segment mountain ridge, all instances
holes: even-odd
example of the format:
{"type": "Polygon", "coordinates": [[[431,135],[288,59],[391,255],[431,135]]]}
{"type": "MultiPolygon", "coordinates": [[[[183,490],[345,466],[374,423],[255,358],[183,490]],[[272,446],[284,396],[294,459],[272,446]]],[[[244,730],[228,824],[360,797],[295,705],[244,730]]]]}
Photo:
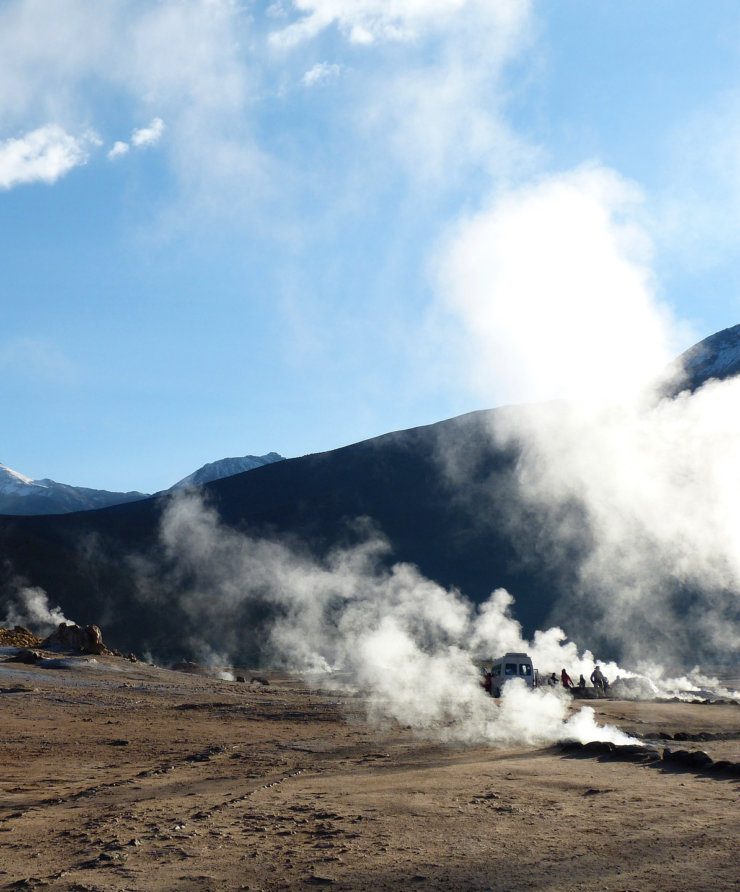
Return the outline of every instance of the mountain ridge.
{"type": "MultiPolygon", "coordinates": [[[[566,500],[556,512],[522,498],[516,470],[524,447],[517,439],[491,437],[492,428],[516,430],[532,407],[510,406],[473,412],[425,426],[393,432],[330,451],[268,463],[248,471],[208,482],[197,488],[205,506],[183,502],[185,519],[195,537],[212,536],[213,542],[196,537],[182,567],[172,549],[173,538],[162,535],[170,507],[176,506],[179,493],[166,491],[148,499],[63,515],[0,517],[0,593],[6,602],[25,587],[40,587],[69,617],[100,625],[113,646],[139,653],[148,651],[162,659],[198,659],[198,642],[208,640],[213,649],[229,635],[237,639],[229,654],[243,665],[257,665],[268,658],[264,623],[276,606],[258,595],[243,599],[240,592],[255,585],[247,572],[232,572],[219,558],[222,546],[238,554],[251,553],[255,543],[266,542],[309,556],[317,566],[330,565],[333,555],[375,539],[389,544],[377,557],[378,569],[387,573],[397,564],[414,565],[422,576],[479,604],[497,588],[505,588],[516,597],[516,616],[527,636],[556,623],[568,634],[569,624],[585,617],[567,609],[578,586],[577,569],[590,547],[588,522],[581,504],[566,500]],[[218,611],[219,584],[227,576],[228,619],[218,611]],[[565,544],[551,536],[553,523],[573,532],[565,544]],[[199,575],[215,553],[217,571],[212,580],[199,575]],[[518,537],[526,529],[526,549],[518,537]],[[193,612],[194,595],[202,606],[193,612]]],[[[734,368],[734,362],[707,362],[707,349],[734,355],[740,325],[699,343],[703,370],[713,378],[734,368]]],[[[608,656],[615,654],[609,628],[594,622],[591,638],[580,643],[608,656]]],[[[692,607],[692,591],[676,590],[675,601],[692,607]]],[[[659,617],[644,617],[644,623],[655,622],[656,639],[662,634],[659,617]]],[[[687,657],[697,663],[702,655],[692,648],[687,657]]]]}
{"type": "MultiPolygon", "coordinates": [[[[96,510],[112,506],[151,498],[156,495],[137,491],[117,492],[70,485],[57,482],[48,478],[34,479],[0,463],[0,515],[23,516],[72,513],[78,511],[96,510]]],[[[262,456],[247,455],[242,457],[227,458],[208,463],[162,492],[170,492],[198,486],[224,476],[245,472],[269,463],[285,459],[275,451],[262,456]]]]}
{"type": "MultiPolygon", "coordinates": [[[[68,513],[83,510],[94,510],[158,496],[167,493],[205,485],[219,479],[254,470],[267,464],[286,459],[278,453],[271,452],[262,456],[250,455],[222,459],[207,463],[166,489],[153,494],[138,491],[118,492],[68,485],[47,478],[35,480],[0,463],[0,514],[17,516],[68,513]]],[[[665,395],[674,395],[683,390],[695,390],[708,380],[726,378],[740,374],[740,323],[708,336],[682,353],[672,365],[670,377],[673,383],[664,391],[665,395]]]]}

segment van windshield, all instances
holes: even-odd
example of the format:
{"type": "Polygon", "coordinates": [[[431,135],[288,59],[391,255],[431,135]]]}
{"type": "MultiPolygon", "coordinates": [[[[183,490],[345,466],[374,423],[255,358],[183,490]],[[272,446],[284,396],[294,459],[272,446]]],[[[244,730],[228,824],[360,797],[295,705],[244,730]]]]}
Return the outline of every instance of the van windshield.
{"type": "Polygon", "coordinates": [[[515,676],[517,673],[517,664],[513,663],[505,663],[505,676],[515,676]]]}
{"type": "Polygon", "coordinates": [[[520,676],[530,677],[532,674],[532,666],[529,664],[519,664],[519,672],[520,676]]]}

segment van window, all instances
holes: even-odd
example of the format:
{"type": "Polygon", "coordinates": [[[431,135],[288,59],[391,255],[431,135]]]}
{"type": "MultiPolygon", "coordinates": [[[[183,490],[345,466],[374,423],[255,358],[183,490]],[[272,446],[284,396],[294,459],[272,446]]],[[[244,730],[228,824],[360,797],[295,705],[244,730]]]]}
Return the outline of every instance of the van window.
{"type": "Polygon", "coordinates": [[[499,664],[494,664],[492,668],[492,675],[495,676],[500,676],[501,674],[501,665],[499,664]]]}
{"type": "Polygon", "coordinates": [[[532,673],[532,668],[530,664],[519,664],[519,672],[520,676],[530,677],[532,673]]]}
{"type": "Polygon", "coordinates": [[[517,672],[517,663],[505,663],[505,676],[516,676],[517,672]]]}

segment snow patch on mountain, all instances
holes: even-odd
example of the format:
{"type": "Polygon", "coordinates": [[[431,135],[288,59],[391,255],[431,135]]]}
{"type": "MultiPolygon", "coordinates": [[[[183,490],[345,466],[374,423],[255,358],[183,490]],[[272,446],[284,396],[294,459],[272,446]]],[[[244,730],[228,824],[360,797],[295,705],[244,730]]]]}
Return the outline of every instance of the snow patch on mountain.
{"type": "Polygon", "coordinates": [[[10,493],[19,495],[23,495],[32,491],[31,487],[44,488],[41,484],[26,476],[0,463],[0,494],[10,493]]]}
{"type": "Polygon", "coordinates": [[[261,456],[248,455],[243,457],[225,458],[214,462],[208,463],[170,487],[170,491],[193,488],[215,480],[252,470],[265,465],[284,460],[284,457],[274,452],[261,456]]]}

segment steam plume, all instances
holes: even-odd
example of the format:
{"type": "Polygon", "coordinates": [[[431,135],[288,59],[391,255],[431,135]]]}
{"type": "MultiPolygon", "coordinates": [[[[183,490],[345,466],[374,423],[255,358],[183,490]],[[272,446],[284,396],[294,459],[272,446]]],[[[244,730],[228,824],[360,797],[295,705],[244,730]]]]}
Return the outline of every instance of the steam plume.
{"type": "Polygon", "coordinates": [[[545,566],[561,598],[552,618],[576,637],[586,636],[627,661],[690,665],[740,651],[740,427],[737,414],[740,381],[710,382],[696,392],[663,399],[651,387],[687,335],[661,299],[660,286],[651,268],[652,248],[644,196],[637,187],[604,166],[586,165],[495,196],[488,208],[461,223],[439,255],[440,298],[465,334],[459,367],[470,366],[478,385],[493,402],[568,399],[497,413],[492,440],[518,454],[505,513],[511,540],[524,559],[545,566]],[[540,518],[535,530],[529,521],[534,513],[540,518]]]}
{"type": "MultiPolygon", "coordinates": [[[[499,706],[483,691],[474,658],[495,656],[509,649],[527,650],[559,669],[565,656],[576,659],[576,650],[557,629],[540,636],[533,643],[523,641],[520,627],[510,614],[511,595],[500,589],[479,609],[455,590],[447,590],[422,576],[413,565],[399,563],[387,568],[388,542],[370,531],[358,546],[334,550],[321,560],[285,543],[250,538],[220,525],[216,512],[192,492],[173,499],[163,519],[162,538],[184,592],[180,606],[194,619],[205,644],[237,648],[243,607],[258,600],[271,604],[274,616],[269,628],[269,644],[274,660],[293,670],[310,674],[314,683],[351,685],[368,694],[370,716],[379,721],[393,720],[452,739],[502,744],[551,742],[562,738],[627,740],[617,729],[597,727],[591,711],[585,709],[569,719],[569,699],[558,691],[527,690],[522,682],[510,682],[499,706]]],[[[587,654],[579,658],[591,670],[594,658],[587,654]]]]}
{"type": "MultiPolygon", "coordinates": [[[[534,503],[553,517],[566,511],[566,506],[580,505],[582,523],[544,523],[537,533],[550,539],[544,549],[552,553],[579,550],[583,555],[575,588],[556,613],[556,618],[569,617],[569,630],[578,636],[587,626],[607,632],[612,645],[627,660],[693,664],[705,659],[720,659],[740,650],[740,501],[740,424],[734,409],[740,397],[740,379],[710,382],[696,392],[651,403],[638,401],[598,408],[574,404],[551,404],[504,417],[493,432],[498,443],[523,443],[516,473],[521,508],[534,503]]],[[[525,524],[515,530],[521,549],[533,552],[525,524]]]]}
{"type": "Polygon", "coordinates": [[[24,626],[40,636],[45,636],[51,633],[61,623],[69,623],[59,607],[50,608],[47,593],[40,587],[31,587],[17,582],[15,590],[10,593],[3,625],[7,627],[18,625],[24,626]]]}

